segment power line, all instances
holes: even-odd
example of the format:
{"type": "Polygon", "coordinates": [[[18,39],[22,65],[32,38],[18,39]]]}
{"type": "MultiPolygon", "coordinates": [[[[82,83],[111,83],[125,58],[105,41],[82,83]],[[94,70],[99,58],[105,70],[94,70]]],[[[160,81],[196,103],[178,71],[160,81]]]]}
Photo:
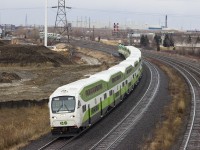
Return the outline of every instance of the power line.
{"type": "MultiPolygon", "coordinates": [[[[192,17],[199,18],[200,16],[200,15],[192,14],[184,14],[174,13],[170,13],[164,12],[166,13],[150,12],[138,12],[134,11],[118,10],[114,10],[98,9],[85,8],[73,7],[69,7],[70,9],[75,10],[79,10],[89,12],[94,12],[103,13],[101,14],[105,13],[108,14],[106,13],[119,14],[131,14],[138,15],[155,16],[166,16],[164,15],[168,14],[168,16],[173,17],[192,17]]],[[[42,10],[45,8],[41,7],[24,7],[22,8],[0,8],[0,11],[15,10],[35,10],[42,9],[42,10]]],[[[52,7],[48,7],[48,9],[52,9],[52,7]]]]}
{"type": "MultiPolygon", "coordinates": [[[[0,8],[1,11],[12,10],[24,10],[37,9],[45,9],[42,7],[29,7],[25,8],[0,8]]],[[[49,8],[50,8],[50,7],[49,6],[49,8]]]]}
{"type": "Polygon", "coordinates": [[[157,15],[162,16],[160,15],[165,16],[167,14],[171,16],[178,17],[182,17],[180,16],[187,17],[200,17],[200,15],[188,14],[190,15],[186,14],[188,15],[176,13],[166,13],[150,12],[139,12],[133,11],[117,10],[110,10],[100,9],[96,9],[84,8],[72,7],[72,11],[73,9],[76,10],[88,11],[88,12],[90,11],[104,13],[113,13],[117,14],[115,13],[124,14],[129,14],[144,15],[150,15],[159,16],[157,15]]]}

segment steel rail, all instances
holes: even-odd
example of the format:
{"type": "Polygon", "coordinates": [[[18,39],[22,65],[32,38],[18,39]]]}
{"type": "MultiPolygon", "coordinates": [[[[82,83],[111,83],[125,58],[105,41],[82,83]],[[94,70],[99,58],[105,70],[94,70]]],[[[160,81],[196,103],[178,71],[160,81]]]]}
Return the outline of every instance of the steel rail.
{"type": "Polygon", "coordinates": [[[185,61],[184,60],[180,58],[181,59],[177,59],[174,57],[175,58],[167,56],[166,56],[159,54],[152,53],[146,50],[145,53],[147,53],[153,56],[156,56],[168,59],[168,60],[172,60],[176,62],[176,63],[179,62],[183,64],[187,65],[193,68],[195,68],[195,69],[200,71],[200,63],[198,64],[193,64],[196,63],[189,60],[185,61]]]}
{"type": "Polygon", "coordinates": [[[75,136],[73,137],[67,137],[70,139],[64,139],[64,141],[62,141],[60,137],[56,138],[40,148],[37,150],[46,150],[50,149],[53,150],[51,149],[55,150],[59,150],[61,149],[68,144],[81,135],[85,132],[86,132],[88,128],[84,130],[75,136]]]}
{"type": "Polygon", "coordinates": [[[188,62],[184,62],[183,60],[179,60],[172,58],[170,58],[166,56],[156,55],[158,57],[162,59],[162,58],[170,60],[176,63],[178,63],[182,65],[183,64],[187,65],[188,66],[192,68],[189,68],[195,72],[200,75],[200,67],[195,65],[190,62],[186,61],[188,62]]]}
{"type": "Polygon", "coordinates": [[[38,149],[39,150],[43,150],[47,147],[53,143],[57,140],[58,140],[58,137],[54,139],[49,142],[43,146],[38,149]]]}
{"type": "MultiPolygon", "coordinates": [[[[195,124],[195,119],[199,117],[200,119],[200,116],[196,116],[197,108],[197,103],[199,96],[198,98],[198,93],[200,90],[200,82],[187,70],[183,67],[175,63],[165,59],[167,59],[167,58],[158,58],[155,56],[149,56],[158,59],[168,64],[180,72],[184,77],[187,81],[190,86],[191,91],[192,95],[192,99],[193,105],[191,111],[190,121],[189,121],[187,129],[185,133],[184,138],[182,142],[182,146],[179,148],[185,150],[189,147],[188,146],[190,140],[194,140],[196,139],[191,139],[192,133],[193,133],[193,129],[195,124]],[[186,74],[182,71],[180,69],[184,70],[187,74],[188,73],[191,78],[194,79],[195,83],[197,83],[198,86],[195,86],[186,74]],[[195,88],[198,87],[197,89],[195,88]]],[[[183,64],[190,66],[188,67],[192,67],[186,63],[183,64]]],[[[195,72],[198,73],[199,75],[199,72],[195,72]]],[[[199,149],[200,147],[196,148],[199,149]]],[[[197,140],[199,140],[198,138],[197,140]]]]}
{"type": "Polygon", "coordinates": [[[149,105],[150,105],[157,93],[160,85],[160,76],[158,71],[155,66],[154,67],[151,63],[145,62],[145,64],[149,67],[151,74],[151,80],[148,88],[143,96],[133,109],[131,109],[127,115],[109,132],[100,140],[94,145],[90,148],[90,150],[97,149],[114,149],[125,137],[134,126],[137,122],[142,116],[147,109],[149,105]],[[154,69],[154,73],[153,71],[154,69]]]}

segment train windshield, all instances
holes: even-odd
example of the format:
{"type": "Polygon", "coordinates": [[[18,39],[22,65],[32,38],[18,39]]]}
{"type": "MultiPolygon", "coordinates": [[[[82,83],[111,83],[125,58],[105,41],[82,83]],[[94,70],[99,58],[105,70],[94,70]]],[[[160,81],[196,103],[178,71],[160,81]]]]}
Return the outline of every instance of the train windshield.
{"type": "Polygon", "coordinates": [[[52,113],[55,113],[64,112],[62,111],[67,112],[74,112],[75,108],[75,97],[73,96],[64,96],[60,97],[54,97],[52,100],[52,113]]]}

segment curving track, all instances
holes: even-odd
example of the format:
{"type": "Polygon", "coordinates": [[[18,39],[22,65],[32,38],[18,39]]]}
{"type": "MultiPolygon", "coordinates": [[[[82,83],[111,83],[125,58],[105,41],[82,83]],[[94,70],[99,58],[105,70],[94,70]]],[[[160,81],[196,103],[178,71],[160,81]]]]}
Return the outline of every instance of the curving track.
{"type": "Polygon", "coordinates": [[[129,132],[140,119],[145,111],[146,111],[149,105],[150,105],[158,91],[160,83],[160,76],[156,68],[151,64],[147,62],[144,63],[147,65],[151,72],[151,79],[150,84],[147,90],[143,96],[133,109],[131,109],[129,113],[107,134],[97,143],[92,147],[91,146],[90,150],[95,149],[99,150],[108,149],[115,149],[120,142],[124,139],[129,132]]]}
{"type": "MultiPolygon", "coordinates": [[[[145,62],[145,64],[148,68],[150,72],[150,74],[151,80],[145,93],[135,106],[130,110],[124,118],[125,119],[120,120],[120,122],[102,138],[101,136],[101,139],[96,144],[94,143],[87,148],[89,149],[114,149],[120,142],[120,141],[124,139],[129,132],[131,130],[132,130],[137,123],[146,111],[154,99],[158,91],[160,84],[160,76],[158,70],[155,68],[156,67],[148,62],[145,62]]],[[[75,141],[76,138],[80,136],[81,135],[79,135],[75,137],[70,139],[65,139],[59,138],[54,140],[39,148],[40,150],[55,149],[71,149],[67,147],[69,143],[73,143],[73,139],[75,141]]]]}
{"type": "Polygon", "coordinates": [[[199,150],[200,148],[200,141],[199,143],[200,137],[200,69],[199,64],[194,64],[193,62],[176,59],[164,56],[148,53],[148,56],[146,57],[150,57],[158,60],[170,65],[171,66],[177,70],[183,75],[187,82],[190,88],[192,98],[191,107],[190,118],[184,136],[182,140],[182,143],[180,147],[180,150],[199,150]]]}
{"type": "Polygon", "coordinates": [[[61,148],[72,140],[72,138],[56,138],[54,139],[48,143],[43,146],[37,149],[40,150],[57,150],[61,149],[61,148]]]}
{"type": "MultiPolygon", "coordinates": [[[[190,119],[188,123],[186,131],[181,143],[180,150],[200,150],[200,145],[199,141],[200,137],[200,64],[194,64],[193,62],[160,55],[154,54],[145,51],[146,56],[163,62],[171,66],[177,70],[183,75],[187,82],[190,88],[192,99],[192,105],[190,115],[190,119]]],[[[155,82],[150,83],[148,90],[145,94],[141,99],[135,106],[126,116],[125,118],[121,120],[118,124],[97,142],[90,146],[90,149],[115,149],[120,142],[125,138],[129,131],[133,129],[136,123],[138,122],[153,100],[155,96],[159,86],[159,75],[155,67],[147,62],[145,63],[151,71],[151,80],[155,82]]],[[[63,149],[67,148],[60,145],[61,147],[57,149],[63,149]]],[[[67,142],[69,142],[65,141],[65,146],[67,142]]]]}
{"type": "MultiPolygon", "coordinates": [[[[95,140],[89,138],[94,135],[90,134],[88,139],[86,134],[85,139],[81,136],[80,137],[81,141],[75,140],[77,137],[69,139],[61,139],[53,141],[49,143],[40,149],[71,149],[75,145],[80,148],[76,143],[83,143],[89,139],[91,140],[89,144],[87,143],[85,147],[82,147],[82,149],[115,149],[123,139],[125,139],[127,135],[134,127],[139,121],[147,110],[147,109],[152,102],[159,88],[159,82],[160,78],[156,68],[151,64],[146,61],[144,66],[147,66],[151,73],[151,78],[152,82],[149,85],[148,92],[144,93],[147,95],[140,99],[140,100],[129,113],[127,113],[126,117],[118,122],[114,127],[114,128],[110,130],[105,134],[99,138],[98,143],[97,141],[93,142],[95,140]]],[[[188,150],[193,149],[195,150],[200,149],[199,138],[200,140],[200,108],[199,99],[200,95],[199,90],[200,92],[200,87],[199,83],[200,79],[200,64],[195,64],[192,62],[186,62],[183,60],[179,60],[168,57],[160,56],[162,55],[156,55],[145,51],[146,57],[150,57],[166,63],[170,65],[176,69],[181,72],[181,73],[186,79],[189,84],[192,95],[192,104],[190,120],[181,145],[180,149],[188,150]]],[[[94,126],[91,128],[99,128],[94,126]]],[[[107,118],[112,119],[108,116],[107,118]]]]}

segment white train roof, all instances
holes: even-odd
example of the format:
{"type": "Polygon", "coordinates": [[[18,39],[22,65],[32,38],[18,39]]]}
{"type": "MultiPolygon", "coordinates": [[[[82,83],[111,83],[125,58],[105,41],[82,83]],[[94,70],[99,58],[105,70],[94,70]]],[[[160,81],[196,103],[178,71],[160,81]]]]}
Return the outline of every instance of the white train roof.
{"type": "Polygon", "coordinates": [[[135,66],[135,62],[139,60],[135,59],[136,60],[133,59],[127,59],[129,60],[125,60],[119,63],[122,64],[128,64],[133,66],[134,68],[135,66]]]}
{"type": "Polygon", "coordinates": [[[107,69],[109,70],[102,71],[91,76],[89,77],[92,78],[98,78],[103,80],[107,82],[110,80],[111,76],[119,72],[120,71],[115,70],[111,70],[107,69]]]}
{"type": "Polygon", "coordinates": [[[124,61],[130,60],[134,62],[135,63],[137,61],[139,61],[139,57],[129,57],[125,60],[124,61]]]}
{"type": "Polygon", "coordinates": [[[139,49],[132,46],[125,46],[129,49],[130,53],[130,56],[128,57],[133,57],[133,56],[137,57],[141,57],[141,51],[139,49]]]}
{"type": "Polygon", "coordinates": [[[125,63],[123,64],[119,64],[112,67],[107,70],[111,70],[109,71],[113,70],[117,70],[123,72],[121,73],[125,73],[127,68],[132,65],[130,64],[132,63],[127,64],[129,63],[125,63]]]}
{"type": "Polygon", "coordinates": [[[126,46],[130,51],[135,52],[140,52],[141,54],[141,52],[138,48],[131,46],[126,46]]]}
{"type": "Polygon", "coordinates": [[[141,53],[137,53],[131,52],[129,56],[130,57],[141,57],[141,53]]]}
{"type": "Polygon", "coordinates": [[[88,78],[79,80],[60,87],[55,90],[50,97],[58,96],[62,96],[66,95],[73,96],[78,93],[85,87],[101,80],[108,82],[110,80],[111,76],[119,72],[121,72],[125,73],[126,68],[131,65],[134,67],[136,61],[139,61],[139,59],[141,56],[141,51],[138,49],[132,46],[126,46],[127,49],[129,49],[130,53],[129,57],[125,60],[123,61],[119,64],[114,66],[107,70],[97,73],[93,75],[88,78]]]}
{"type": "Polygon", "coordinates": [[[55,94],[57,96],[68,95],[69,93],[69,96],[75,96],[76,93],[81,91],[82,89],[88,85],[90,85],[96,82],[102,80],[98,78],[87,78],[85,79],[77,80],[77,81],[70,83],[66,85],[60,86],[62,87],[57,88],[51,96],[52,98],[55,94]]]}

